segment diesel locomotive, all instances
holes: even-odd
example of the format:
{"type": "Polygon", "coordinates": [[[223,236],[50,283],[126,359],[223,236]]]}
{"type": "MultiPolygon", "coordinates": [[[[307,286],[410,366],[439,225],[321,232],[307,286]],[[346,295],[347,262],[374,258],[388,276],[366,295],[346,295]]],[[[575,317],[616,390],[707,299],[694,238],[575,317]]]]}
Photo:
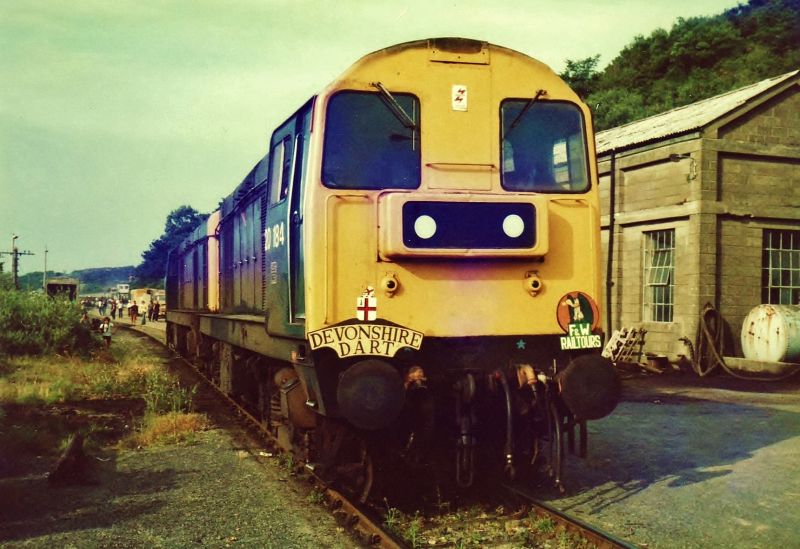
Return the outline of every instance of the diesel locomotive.
{"type": "Polygon", "coordinates": [[[578,433],[580,454],[586,453],[586,421],[609,415],[619,400],[620,384],[612,365],[598,353],[602,344],[598,184],[591,114],[576,94],[548,66],[519,52],[484,42],[460,38],[439,38],[399,44],[364,56],[271,132],[267,153],[189,238],[170,253],[166,277],[168,344],[203,368],[225,392],[241,400],[274,433],[281,446],[301,455],[317,471],[366,499],[378,470],[407,465],[446,475],[460,486],[469,486],[487,469],[518,479],[522,470],[546,470],[561,487],[564,455],[578,433]]]}

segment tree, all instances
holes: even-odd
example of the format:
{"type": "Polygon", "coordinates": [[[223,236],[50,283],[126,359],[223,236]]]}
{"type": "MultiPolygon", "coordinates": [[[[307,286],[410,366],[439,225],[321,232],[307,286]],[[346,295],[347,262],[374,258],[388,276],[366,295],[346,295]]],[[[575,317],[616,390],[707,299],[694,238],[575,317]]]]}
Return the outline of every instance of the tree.
{"type": "Polygon", "coordinates": [[[136,285],[140,287],[148,286],[161,287],[166,273],[166,266],[168,253],[190,235],[195,228],[206,219],[207,214],[200,213],[191,207],[184,205],[174,210],[167,216],[164,234],[156,240],[152,241],[148,249],[142,253],[143,262],[135,268],[136,285]]]}
{"type": "Polygon", "coordinates": [[[750,0],[745,3],[712,17],[678,18],[670,30],[657,29],[648,36],[637,36],[600,72],[596,72],[596,57],[567,62],[567,69],[562,76],[595,111],[595,128],[603,130],[682,106],[797,69],[800,64],[800,0],[750,0]]]}
{"type": "Polygon", "coordinates": [[[0,291],[5,290],[13,290],[14,286],[12,276],[11,274],[0,271],[0,291]]]}
{"type": "Polygon", "coordinates": [[[564,72],[559,75],[566,82],[583,100],[592,92],[598,76],[597,67],[600,57],[600,53],[593,56],[579,60],[566,60],[566,68],[564,72]]]}

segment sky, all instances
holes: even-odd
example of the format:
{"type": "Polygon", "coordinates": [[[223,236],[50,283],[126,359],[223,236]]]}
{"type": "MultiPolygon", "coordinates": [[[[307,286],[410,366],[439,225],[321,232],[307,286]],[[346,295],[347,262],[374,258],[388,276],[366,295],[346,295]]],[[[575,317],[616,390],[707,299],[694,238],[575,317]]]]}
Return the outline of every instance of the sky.
{"type": "MultiPolygon", "coordinates": [[[[14,234],[17,248],[35,254],[20,257],[20,274],[47,269],[65,272],[86,268],[137,265],[151,242],[163,234],[167,215],[182,204],[209,213],[243,178],[265,151],[273,129],[360,57],[393,44],[440,36],[456,36],[483,40],[523,52],[562,72],[568,59],[577,60],[599,54],[602,68],[638,35],[647,36],[658,28],[670,29],[679,17],[712,16],[737,5],[737,0],[561,0],[557,3],[532,0],[334,0],[72,0],[7,0],[0,11],[0,251],[10,251],[14,234]]],[[[0,256],[9,272],[10,256],[0,256]]]]}

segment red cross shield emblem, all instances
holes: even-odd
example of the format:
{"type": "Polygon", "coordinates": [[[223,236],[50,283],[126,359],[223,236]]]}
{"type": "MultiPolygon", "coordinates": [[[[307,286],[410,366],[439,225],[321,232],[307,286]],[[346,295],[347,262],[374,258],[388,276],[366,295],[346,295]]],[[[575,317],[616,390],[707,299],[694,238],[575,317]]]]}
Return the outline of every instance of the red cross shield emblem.
{"type": "Polygon", "coordinates": [[[359,321],[367,321],[367,322],[376,320],[377,314],[377,298],[364,295],[357,298],[357,305],[356,316],[359,321]]]}

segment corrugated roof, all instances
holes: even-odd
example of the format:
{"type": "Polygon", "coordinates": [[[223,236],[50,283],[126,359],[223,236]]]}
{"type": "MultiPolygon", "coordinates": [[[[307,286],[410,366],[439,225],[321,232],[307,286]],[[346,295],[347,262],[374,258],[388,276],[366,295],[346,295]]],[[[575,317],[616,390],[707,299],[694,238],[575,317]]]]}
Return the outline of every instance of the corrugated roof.
{"type": "Polygon", "coordinates": [[[619,149],[696,130],[725,115],[765,91],[798,74],[800,69],[789,73],[775,77],[723,94],[605,131],[596,134],[596,144],[598,156],[613,149],[619,149]]]}

